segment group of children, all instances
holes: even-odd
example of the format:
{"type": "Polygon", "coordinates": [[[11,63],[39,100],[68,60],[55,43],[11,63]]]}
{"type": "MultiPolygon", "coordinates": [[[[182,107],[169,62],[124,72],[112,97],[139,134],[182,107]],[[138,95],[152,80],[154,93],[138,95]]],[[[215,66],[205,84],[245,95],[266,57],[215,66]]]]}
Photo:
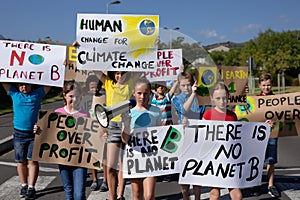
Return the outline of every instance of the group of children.
{"type": "MultiPolygon", "coordinates": [[[[104,167],[104,179],[103,183],[107,185],[104,190],[109,192],[110,200],[124,200],[123,194],[124,192],[125,182],[121,171],[122,167],[121,152],[125,145],[130,140],[130,133],[133,128],[143,127],[178,124],[177,123],[185,125],[188,119],[218,120],[229,121],[237,121],[237,116],[227,108],[228,90],[224,83],[220,82],[210,91],[211,98],[214,108],[208,109],[203,105],[199,105],[196,97],[197,83],[191,73],[187,72],[180,73],[172,88],[167,93],[167,88],[163,82],[156,82],[153,94],[151,84],[145,77],[141,77],[139,73],[113,72],[109,72],[105,74],[101,72],[95,72],[98,83],[89,83],[89,89],[91,95],[100,94],[100,89],[104,87],[106,98],[106,106],[111,106],[134,97],[136,101],[136,106],[130,110],[129,115],[117,116],[110,121],[107,130],[105,158],[104,167]],[[178,122],[174,122],[172,118],[171,105],[173,104],[178,117],[178,122]],[[174,95],[177,87],[181,90],[178,95],[174,95]]],[[[35,90],[31,90],[31,84],[18,84],[16,88],[9,84],[3,83],[4,88],[12,98],[14,110],[14,137],[15,159],[18,164],[18,172],[22,186],[20,196],[29,199],[35,199],[35,191],[34,187],[38,174],[38,162],[31,160],[34,137],[34,132],[38,130],[35,125],[42,97],[51,89],[48,87],[41,87],[35,90]],[[30,111],[23,113],[19,113],[34,108],[34,112],[30,111]],[[27,171],[27,163],[30,167],[27,171]],[[29,152],[24,152],[26,148],[29,152]]],[[[87,172],[86,168],[62,165],[58,165],[64,189],[66,199],[84,200],[86,183],[87,172]]],[[[64,106],[55,110],[57,112],[79,116],[89,117],[89,113],[79,107],[82,93],[83,93],[80,85],[73,81],[65,81],[62,93],[64,100],[64,106]]],[[[132,199],[137,200],[155,200],[155,189],[156,177],[146,177],[144,178],[134,178],[130,179],[133,194],[132,199]]],[[[270,139],[267,149],[266,161],[269,178],[269,193],[273,196],[280,196],[274,184],[274,165],[277,161],[277,139],[270,139]]],[[[261,95],[268,95],[272,94],[272,78],[268,74],[262,76],[259,81],[261,91],[261,95]]],[[[242,194],[240,188],[229,188],[231,199],[242,199],[242,194]]],[[[220,189],[211,186],[210,199],[220,199],[220,189]]],[[[183,199],[189,199],[189,185],[181,185],[183,199]]],[[[93,180],[92,190],[98,189],[97,171],[92,170],[93,180]]],[[[195,199],[200,200],[201,192],[201,186],[193,185],[195,199]]]]}

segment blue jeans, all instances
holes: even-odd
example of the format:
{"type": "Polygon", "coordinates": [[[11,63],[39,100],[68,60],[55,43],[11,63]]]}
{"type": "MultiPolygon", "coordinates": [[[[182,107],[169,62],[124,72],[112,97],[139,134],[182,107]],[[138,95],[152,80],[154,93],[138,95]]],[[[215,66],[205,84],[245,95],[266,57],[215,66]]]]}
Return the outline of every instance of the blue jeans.
{"type": "Polygon", "coordinates": [[[34,142],[35,134],[31,133],[27,133],[18,131],[19,130],[14,130],[14,137],[13,141],[14,143],[14,147],[15,161],[18,162],[23,162],[27,160],[31,160],[32,158],[32,154],[34,142]]]}
{"type": "Polygon", "coordinates": [[[268,142],[265,156],[265,161],[263,161],[267,164],[276,164],[277,162],[277,154],[278,142],[278,138],[269,138],[268,142]]]}
{"type": "Polygon", "coordinates": [[[86,198],[85,192],[87,173],[87,169],[85,168],[72,166],[62,165],[58,165],[63,185],[64,189],[65,197],[66,200],[85,200],[86,198]]]}

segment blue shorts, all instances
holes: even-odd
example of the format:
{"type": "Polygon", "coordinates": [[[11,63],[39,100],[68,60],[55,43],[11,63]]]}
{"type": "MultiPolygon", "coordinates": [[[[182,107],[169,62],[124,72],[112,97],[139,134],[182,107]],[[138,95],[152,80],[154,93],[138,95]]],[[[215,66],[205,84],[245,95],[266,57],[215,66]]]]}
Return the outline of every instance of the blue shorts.
{"type": "Polygon", "coordinates": [[[265,163],[268,164],[276,164],[278,162],[277,159],[277,150],[278,142],[278,138],[269,138],[266,151],[265,158],[265,163]]]}
{"type": "Polygon", "coordinates": [[[122,123],[120,122],[109,122],[108,131],[107,143],[122,143],[121,136],[122,127],[122,123]]]}
{"type": "Polygon", "coordinates": [[[34,143],[35,134],[32,131],[31,133],[27,132],[21,132],[17,130],[14,129],[14,137],[13,142],[14,140],[14,145],[15,161],[18,162],[22,162],[33,159],[32,158],[32,155],[34,143]]]}

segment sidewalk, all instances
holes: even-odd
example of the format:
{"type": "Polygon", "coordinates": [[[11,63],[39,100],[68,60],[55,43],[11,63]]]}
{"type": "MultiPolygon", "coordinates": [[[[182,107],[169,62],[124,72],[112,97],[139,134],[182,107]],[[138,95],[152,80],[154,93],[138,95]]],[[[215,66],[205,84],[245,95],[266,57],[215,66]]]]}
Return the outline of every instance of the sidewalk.
{"type": "MultiPolygon", "coordinates": [[[[9,113],[0,116],[0,131],[1,129],[0,138],[0,156],[9,151],[13,149],[13,113],[9,113]]],[[[63,105],[63,101],[58,101],[53,103],[43,104],[41,107],[42,110],[53,110],[59,107],[62,107],[63,105]]]]}

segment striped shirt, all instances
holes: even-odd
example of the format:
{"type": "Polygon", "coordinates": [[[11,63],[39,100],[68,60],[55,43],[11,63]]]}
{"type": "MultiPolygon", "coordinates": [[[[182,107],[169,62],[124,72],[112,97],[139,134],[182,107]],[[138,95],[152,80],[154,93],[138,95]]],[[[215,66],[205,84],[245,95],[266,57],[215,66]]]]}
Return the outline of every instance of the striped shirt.
{"type": "Polygon", "coordinates": [[[168,92],[165,96],[160,96],[156,94],[152,94],[151,100],[151,104],[156,106],[160,108],[162,115],[162,121],[161,119],[162,125],[172,125],[173,123],[172,119],[171,104],[171,96],[168,92]]]}

